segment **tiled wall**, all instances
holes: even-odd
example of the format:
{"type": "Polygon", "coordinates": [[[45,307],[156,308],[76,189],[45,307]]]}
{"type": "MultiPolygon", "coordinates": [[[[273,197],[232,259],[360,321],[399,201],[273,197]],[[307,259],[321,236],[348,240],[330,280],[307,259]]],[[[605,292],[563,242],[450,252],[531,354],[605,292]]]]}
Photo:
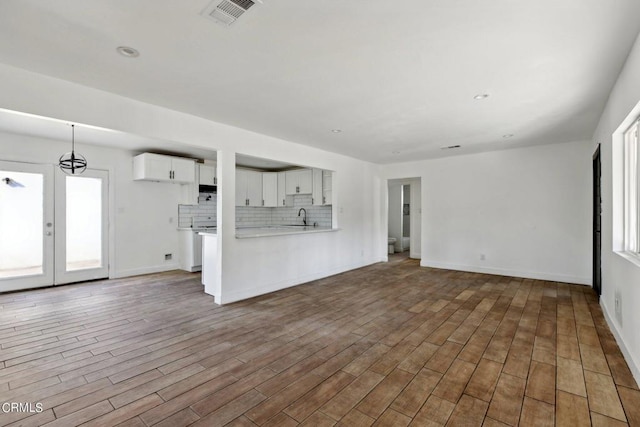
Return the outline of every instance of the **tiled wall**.
{"type": "MultiPolygon", "coordinates": [[[[332,206],[311,206],[311,195],[286,196],[292,198],[287,202],[293,202],[293,206],[272,208],[273,207],[236,207],[236,227],[248,227],[270,225],[281,225],[302,224],[302,214],[298,217],[299,208],[305,208],[307,215],[307,224],[312,226],[315,222],[320,227],[331,227],[332,206]]],[[[200,193],[199,205],[179,205],[179,227],[202,226],[216,225],[216,212],[217,206],[216,195],[212,193],[210,201],[206,201],[208,193],[200,193]]]]}
{"type": "Polygon", "coordinates": [[[178,205],[178,227],[191,227],[214,226],[216,225],[217,203],[216,194],[210,193],[200,193],[198,198],[199,202],[198,205],[178,205]],[[210,200],[205,200],[210,196],[210,200]]]}
{"type": "Polygon", "coordinates": [[[304,214],[298,215],[300,208],[305,208],[307,215],[307,224],[312,225],[316,222],[318,226],[325,227],[332,227],[332,206],[311,206],[311,195],[295,195],[293,196],[287,196],[289,203],[293,203],[293,206],[283,207],[236,207],[236,226],[243,227],[270,225],[284,225],[303,224],[302,218],[304,214]]]}

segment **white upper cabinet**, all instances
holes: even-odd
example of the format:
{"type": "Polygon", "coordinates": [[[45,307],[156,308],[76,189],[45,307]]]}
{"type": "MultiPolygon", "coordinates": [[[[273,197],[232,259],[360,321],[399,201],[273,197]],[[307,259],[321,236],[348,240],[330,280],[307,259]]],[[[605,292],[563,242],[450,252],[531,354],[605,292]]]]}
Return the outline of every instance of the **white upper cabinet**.
{"type": "Polygon", "coordinates": [[[180,183],[191,183],[195,182],[195,160],[155,154],[151,153],[144,153],[134,157],[133,168],[133,180],[143,180],[158,181],[180,183]]]}
{"type": "Polygon", "coordinates": [[[312,172],[313,177],[312,186],[312,205],[316,206],[317,205],[323,205],[323,171],[320,169],[313,169],[312,172]]]}
{"type": "Polygon", "coordinates": [[[322,205],[332,205],[332,187],[333,175],[332,171],[323,170],[322,177],[323,186],[322,190],[323,196],[322,205]]]}
{"type": "Polygon", "coordinates": [[[262,198],[264,202],[263,206],[268,207],[277,207],[279,198],[278,197],[278,172],[263,172],[262,175],[262,198]]]}
{"type": "Polygon", "coordinates": [[[277,172],[277,190],[278,206],[288,206],[287,200],[286,195],[287,197],[286,188],[286,172],[277,172]]]}
{"type": "Polygon", "coordinates": [[[255,171],[243,169],[236,169],[236,206],[262,206],[263,201],[262,196],[263,189],[262,182],[262,173],[255,171]]]}
{"type": "Polygon", "coordinates": [[[302,169],[298,170],[286,171],[286,182],[285,187],[287,195],[304,194],[311,194],[313,189],[313,175],[311,169],[302,169]]]}
{"type": "Polygon", "coordinates": [[[199,168],[199,185],[208,185],[210,186],[217,185],[216,170],[216,166],[209,164],[198,164],[199,168]]]}

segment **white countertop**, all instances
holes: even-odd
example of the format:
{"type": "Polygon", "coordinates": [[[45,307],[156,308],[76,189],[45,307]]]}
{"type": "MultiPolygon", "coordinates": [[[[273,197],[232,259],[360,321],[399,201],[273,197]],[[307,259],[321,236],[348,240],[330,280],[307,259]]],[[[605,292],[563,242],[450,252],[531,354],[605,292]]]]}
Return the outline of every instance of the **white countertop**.
{"type": "Polygon", "coordinates": [[[265,237],[285,235],[302,234],[339,231],[338,229],[327,227],[320,227],[306,226],[302,227],[296,226],[269,226],[265,227],[256,227],[236,228],[236,238],[242,239],[243,238],[250,238],[265,237]]]}

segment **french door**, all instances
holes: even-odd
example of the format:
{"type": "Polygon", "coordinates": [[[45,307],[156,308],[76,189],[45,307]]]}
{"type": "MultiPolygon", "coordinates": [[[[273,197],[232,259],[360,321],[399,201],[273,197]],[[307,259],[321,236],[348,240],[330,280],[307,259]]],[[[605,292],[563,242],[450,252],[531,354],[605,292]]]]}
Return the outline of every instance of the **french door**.
{"type": "Polygon", "coordinates": [[[67,175],[56,167],[55,175],[55,242],[54,249],[55,263],[54,284],[62,284],[96,279],[108,277],[108,171],[88,169],[80,175],[67,175]]]}
{"type": "Polygon", "coordinates": [[[68,176],[53,166],[0,161],[0,292],[61,284],[108,277],[108,171],[87,170],[80,176],[68,176]]]}
{"type": "Polygon", "coordinates": [[[51,285],[54,280],[54,212],[53,203],[54,199],[53,170],[52,165],[41,165],[0,161],[0,292],[51,285]]]}

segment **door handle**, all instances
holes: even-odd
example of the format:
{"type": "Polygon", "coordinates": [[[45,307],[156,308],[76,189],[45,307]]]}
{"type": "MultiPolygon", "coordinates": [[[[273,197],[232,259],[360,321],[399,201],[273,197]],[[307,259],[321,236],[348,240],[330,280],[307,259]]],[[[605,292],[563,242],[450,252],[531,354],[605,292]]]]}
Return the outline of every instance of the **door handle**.
{"type": "Polygon", "coordinates": [[[52,232],[48,231],[47,233],[46,231],[46,236],[52,236],[52,232]]]}

